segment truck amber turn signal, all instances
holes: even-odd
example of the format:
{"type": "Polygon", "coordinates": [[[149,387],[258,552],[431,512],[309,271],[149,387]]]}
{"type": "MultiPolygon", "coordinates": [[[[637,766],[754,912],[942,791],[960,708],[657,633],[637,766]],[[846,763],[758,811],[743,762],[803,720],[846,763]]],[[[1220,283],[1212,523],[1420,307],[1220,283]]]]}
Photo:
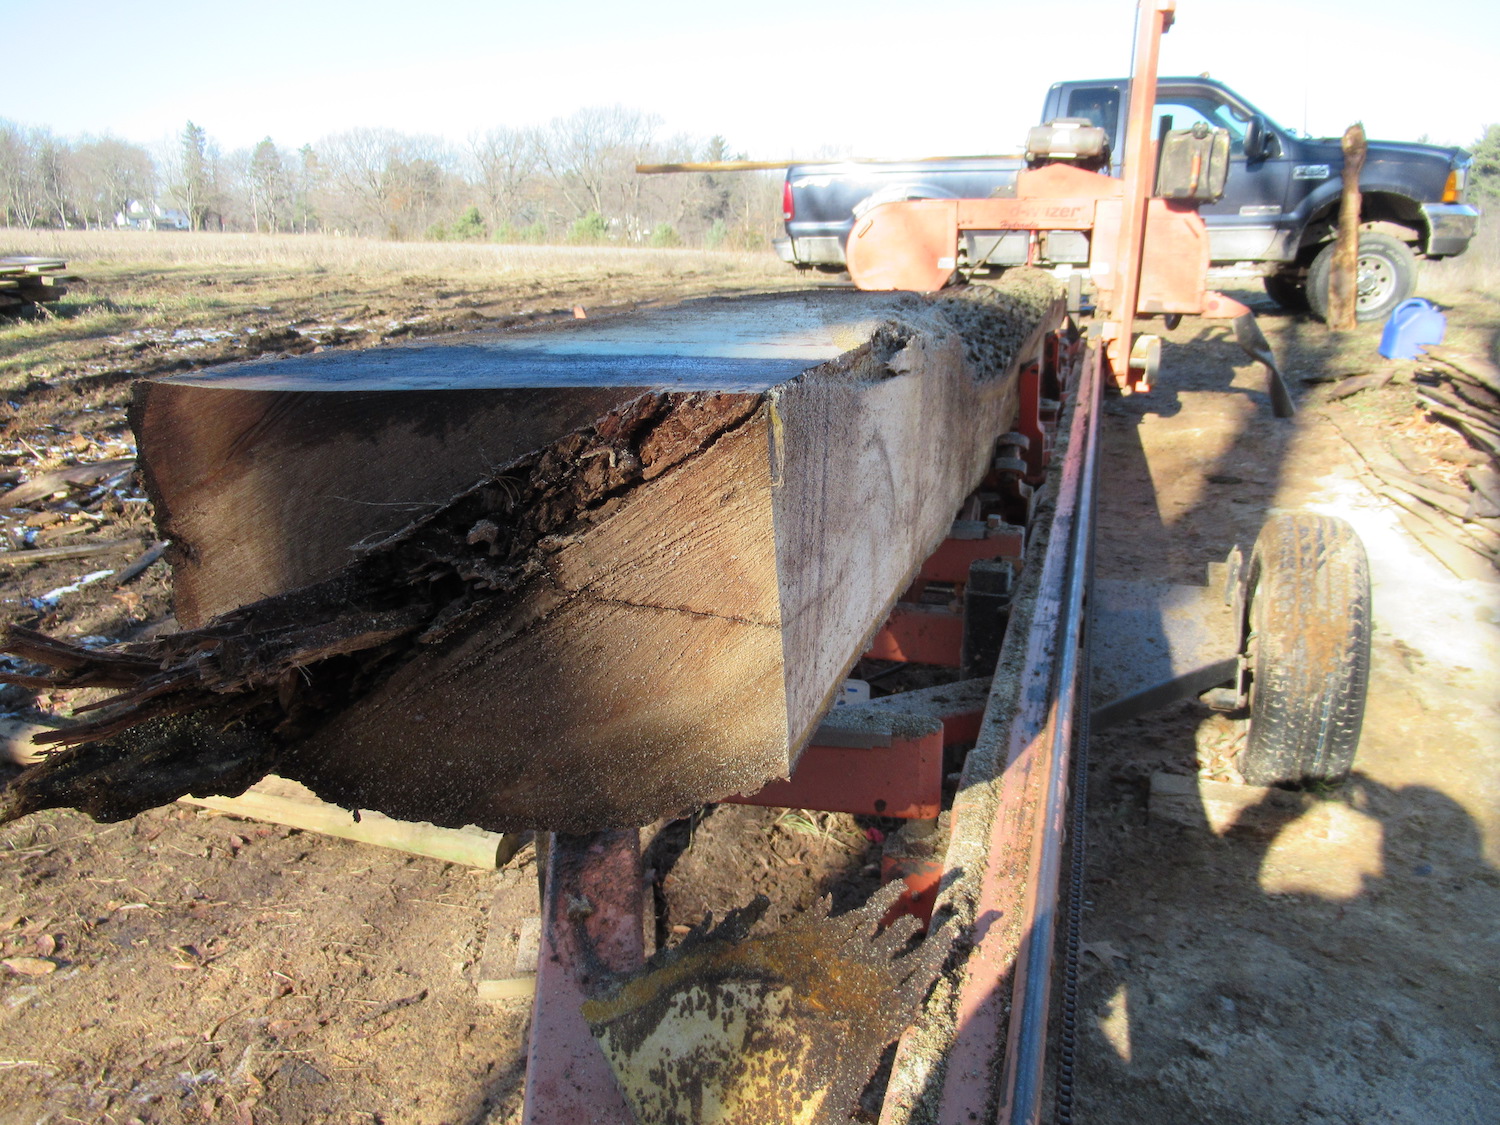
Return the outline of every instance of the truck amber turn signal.
{"type": "Polygon", "coordinates": [[[1462,170],[1455,168],[1449,172],[1441,197],[1441,203],[1457,203],[1461,201],[1465,178],[1462,170]]]}

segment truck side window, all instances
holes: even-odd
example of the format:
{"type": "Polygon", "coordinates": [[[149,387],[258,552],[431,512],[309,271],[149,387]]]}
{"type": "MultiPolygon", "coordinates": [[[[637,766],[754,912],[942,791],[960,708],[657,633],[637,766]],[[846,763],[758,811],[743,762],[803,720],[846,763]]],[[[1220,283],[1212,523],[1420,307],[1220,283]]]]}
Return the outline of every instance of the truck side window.
{"type": "Polygon", "coordinates": [[[1211,128],[1222,128],[1228,131],[1232,153],[1238,155],[1244,153],[1244,138],[1247,115],[1236,106],[1207,97],[1178,95],[1159,99],[1154,109],[1154,118],[1158,128],[1162,116],[1172,116],[1172,129],[1189,129],[1199,122],[1204,122],[1211,128]]]}
{"type": "MultiPolygon", "coordinates": [[[[1201,122],[1212,128],[1223,127],[1223,123],[1204,111],[1207,107],[1195,101],[1159,100],[1154,108],[1154,120],[1153,137],[1159,132],[1162,117],[1171,117],[1171,128],[1178,130],[1189,129],[1201,122]]],[[[1243,140],[1243,127],[1230,129],[1232,151],[1241,151],[1243,140]]]]}
{"type": "Polygon", "coordinates": [[[1110,87],[1081,87],[1070,91],[1066,112],[1066,117],[1087,119],[1091,124],[1105,129],[1113,146],[1115,141],[1114,130],[1119,117],[1120,90],[1110,87]]]}

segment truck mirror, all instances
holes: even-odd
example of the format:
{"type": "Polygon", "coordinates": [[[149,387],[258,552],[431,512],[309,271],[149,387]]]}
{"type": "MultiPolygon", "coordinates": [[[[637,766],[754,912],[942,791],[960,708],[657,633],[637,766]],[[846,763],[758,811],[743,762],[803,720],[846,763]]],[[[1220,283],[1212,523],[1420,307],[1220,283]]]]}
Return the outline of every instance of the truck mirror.
{"type": "Polygon", "coordinates": [[[1264,118],[1257,114],[1252,116],[1246,121],[1243,142],[1244,153],[1248,161],[1264,160],[1269,155],[1268,134],[1264,118]]]}

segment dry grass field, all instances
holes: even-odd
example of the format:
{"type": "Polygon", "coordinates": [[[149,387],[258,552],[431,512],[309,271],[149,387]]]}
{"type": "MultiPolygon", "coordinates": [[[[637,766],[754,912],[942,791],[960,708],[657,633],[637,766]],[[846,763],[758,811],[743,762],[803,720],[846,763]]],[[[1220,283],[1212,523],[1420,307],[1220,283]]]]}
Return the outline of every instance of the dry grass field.
{"type": "Polygon", "coordinates": [[[72,273],[85,279],[45,316],[0,331],[0,388],[14,379],[97,373],[96,366],[120,357],[110,338],[140,332],[134,343],[175,333],[178,343],[197,336],[195,362],[244,357],[243,337],[256,332],[321,329],[342,344],[375,342],[393,335],[426,334],[524,318],[594,310],[697,295],[795,287],[799,278],[769,253],[456,243],[403,243],[311,236],[171,232],[43,231],[0,229],[0,253],[63,257],[72,273]]]}

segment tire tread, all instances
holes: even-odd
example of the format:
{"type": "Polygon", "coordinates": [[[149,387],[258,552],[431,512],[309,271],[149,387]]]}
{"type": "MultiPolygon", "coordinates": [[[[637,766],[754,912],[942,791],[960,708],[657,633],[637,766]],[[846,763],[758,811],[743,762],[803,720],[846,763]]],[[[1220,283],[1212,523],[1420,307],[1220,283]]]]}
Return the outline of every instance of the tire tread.
{"type": "Polygon", "coordinates": [[[1251,622],[1257,638],[1250,730],[1240,763],[1241,772],[1252,785],[1338,783],[1350,772],[1360,736],[1369,675],[1371,620],[1368,560],[1356,534],[1345,521],[1311,513],[1292,513],[1271,519],[1258,538],[1251,562],[1251,622]]]}

